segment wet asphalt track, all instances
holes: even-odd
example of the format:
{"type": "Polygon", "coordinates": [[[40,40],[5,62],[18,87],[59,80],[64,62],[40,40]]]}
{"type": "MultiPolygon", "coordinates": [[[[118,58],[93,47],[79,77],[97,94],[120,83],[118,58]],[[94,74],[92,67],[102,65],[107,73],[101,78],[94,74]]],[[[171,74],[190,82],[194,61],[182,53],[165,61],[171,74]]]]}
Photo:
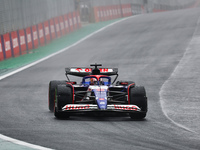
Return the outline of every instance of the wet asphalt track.
{"type": "MultiPolygon", "coordinates": [[[[200,149],[200,136],[179,127],[174,124],[163,115],[159,100],[159,91],[163,84],[170,76],[176,66],[182,57],[192,37],[195,30],[197,21],[200,15],[200,9],[192,9],[188,10],[184,10],[136,16],[113,26],[97,34],[80,44],[63,53],[58,55],[17,74],[0,81],[0,98],[0,133],[21,140],[31,143],[55,149],[97,149],[126,149],[135,150],[133,149],[146,150],[175,149],[179,150],[200,149]],[[138,121],[138,120],[133,121],[128,117],[118,116],[120,117],[103,117],[75,116],[68,120],[58,120],[54,118],[53,114],[49,112],[47,107],[48,81],[56,79],[65,79],[64,68],[72,66],[87,66],[91,63],[101,63],[107,67],[119,67],[120,79],[134,80],[139,85],[145,85],[149,102],[149,111],[145,120],[138,121]]],[[[177,117],[177,122],[181,119],[177,117]]]]}

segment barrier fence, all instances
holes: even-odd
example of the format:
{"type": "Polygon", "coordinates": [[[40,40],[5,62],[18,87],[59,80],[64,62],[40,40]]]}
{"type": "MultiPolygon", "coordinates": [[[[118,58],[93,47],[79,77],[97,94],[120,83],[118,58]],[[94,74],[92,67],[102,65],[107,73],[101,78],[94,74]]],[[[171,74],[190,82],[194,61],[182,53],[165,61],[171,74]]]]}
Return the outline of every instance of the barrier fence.
{"type": "Polygon", "coordinates": [[[39,46],[43,46],[47,44],[53,40],[53,39],[58,38],[81,27],[80,18],[80,13],[75,8],[74,0],[29,0],[0,0],[0,61],[21,55],[29,53],[30,50],[38,48],[39,46]]]}
{"type": "Polygon", "coordinates": [[[119,18],[124,17],[132,16],[133,15],[131,7],[131,4],[125,4],[121,5],[117,5],[105,6],[101,6],[95,7],[93,8],[94,12],[94,21],[97,22],[110,20],[119,18]]]}
{"type": "Polygon", "coordinates": [[[28,53],[28,51],[39,47],[39,46],[43,46],[51,41],[56,38],[60,38],[60,37],[65,35],[68,33],[78,29],[81,28],[80,17],[78,12],[74,11],[67,14],[50,19],[38,24],[34,25],[31,26],[24,29],[21,29],[7,33],[4,34],[0,36],[0,60],[4,60],[12,57],[16,57],[20,55],[28,53]]]}
{"type": "Polygon", "coordinates": [[[190,8],[197,7],[199,4],[199,0],[171,0],[165,1],[161,0],[159,4],[156,0],[152,0],[150,1],[149,2],[148,8],[150,12],[160,12],[164,11],[173,10],[181,9],[190,8]]]}
{"type": "Polygon", "coordinates": [[[13,57],[16,57],[20,55],[28,53],[30,50],[40,47],[38,46],[43,46],[46,44],[50,43],[53,39],[58,38],[67,34],[68,33],[78,29],[81,28],[81,25],[79,13],[76,11],[74,11],[45,21],[35,25],[33,25],[24,29],[21,29],[7,33],[4,34],[0,36],[0,61],[13,57]]]}
{"type": "Polygon", "coordinates": [[[194,7],[199,6],[200,0],[168,0],[168,4],[165,0],[100,0],[35,0],[0,0],[0,61],[2,61],[10,58],[29,53],[33,49],[43,46],[49,43],[53,40],[61,37],[82,27],[81,20],[85,22],[85,17],[89,18],[89,22],[98,22],[110,20],[134,15],[149,12],[157,12],[178,9],[194,7]]]}
{"type": "Polygon", "coordinates": [[[109,0],[105,3],[101,2],[100,4],[98,0],[93,0],[92,11],[94,15],[92,15],[92,19],[90,19],[94,22],[97,22],[104,21],[117,18],[123,17],[127,17],[133,15],[152,12],[157,12],[173,10],[188,8],[196,7],[199,6],[200,2],[199,0],[115,0],[115,4],[113,1],[114,0],[109,0]]]}

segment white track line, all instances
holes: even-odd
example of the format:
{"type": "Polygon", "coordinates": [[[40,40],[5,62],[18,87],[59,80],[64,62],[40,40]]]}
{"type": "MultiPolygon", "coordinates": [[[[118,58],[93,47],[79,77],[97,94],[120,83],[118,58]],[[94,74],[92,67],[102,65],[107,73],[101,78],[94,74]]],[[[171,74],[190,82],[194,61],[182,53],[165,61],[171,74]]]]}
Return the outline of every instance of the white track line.
{"type": "Polygon", "coordinates": [[[165,87],[173,76],[175,75],[177,70],[178,70],[179,66],[183,60],[186,56],[188,52],[190,49],[192,42],[196,37],[195,36],[199,27],[198,25],[200,24],[200,16],[197,21],[195,30],[191,39],[188,45],[188,46],[185,51],[183,56],[180,60],[178,64],[170,76],[163,84],[161,87],[159,94],[160,98],[160,102],[161,108],[163,112],[163,113],[166,117],[169,120],[174,124],[179,127],[185,130],[193,133],[198,134],[198,133],[183,125],[178,123],[168,116],[168,115],[164,110],[164,98],[162,97],[162,93],[164,93],[164,89],[165,87]]]}
{"type": "MultiPolygon", "coordinates": [[[[20,72],[33,66],[48,59],[65,51],[79,44],[87,39],[100,32],[116,24],[129,19],[134,17],[136,16],[130,16],[132,17],[128,17],[115,22],[108,25],[92,33],[85,37],[73,44],[50,55],[39,60],[25,66],[20,68],[5,75],[1,76],[0,77],[0,81],[19,72],[20,72]]],[[[48,148],[47,148],[31,144],[18,140],[5,136],[1,134],[0,135],[0,139],[11,142],[12,143],[13,143],[24,146],[35,149],[42,150],[53,150],[48,148]]]]}
{"type": "MultiPolygon", "coordinates": [[[[4,140],[6,142],[10,142],[18,145],[23,146],[34,149],[41,150],[54,150],[52,149],[46,148],[41,146],[35,145],[25,142],[14,139],[0,134],[0,139],[4,140]]],[[[6,147],[9,148],[9,146],[6,147]]],[[[18,149],[20,148],[15,148],[18,149]]]]}

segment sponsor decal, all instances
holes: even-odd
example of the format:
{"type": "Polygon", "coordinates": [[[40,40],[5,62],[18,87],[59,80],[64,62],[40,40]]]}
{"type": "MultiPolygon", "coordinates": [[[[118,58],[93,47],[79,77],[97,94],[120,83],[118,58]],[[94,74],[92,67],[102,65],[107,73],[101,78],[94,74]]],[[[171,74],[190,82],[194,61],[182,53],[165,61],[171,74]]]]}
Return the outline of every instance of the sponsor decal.
{"type": "Polygon", "coordinates": [[[5,50],[7,51],[11,49],[10,45],[10,41],[6,41],[5,44],[5,50]]]}
{"type": "Polygon", "coordinates": [[[120,105],[114,105],[114,109],[125,110],[129,110],[138,111],[138,107],[136,106],[120,105]]]}
{"type": "Polygon", "coordinates": [[[89,109],[90,107],[90,105],[66,105],[65,108],[65,110],[76,110],[89,109]]]}
{"type": "Polygon", "coordinates": [[[44,35],[43,34],[43,30],[41,28],[39,31],[39,36],[41,39],[44,35]]]}
{"type": "Polygon", "coordinates": [[[49,33],[49,28],[47,27],[45,27],[45,35],[48,35],[49,33]]]}
{"type": "Polygon", "coordinates": [[[24,45],[25,43],[25,36],[20,36],[20,45],[24,45]]]}
{"type": "Polygon", "coordinates": [[[54,25],[49,26],[51,27],[51,33],[55,33],[54,25]]]}
{"type": "Polygon", "coordinates": [[[37,32],[35,32],[37,31],[33,32],[33,39],[34,41],[37,40],[37,32]]]}
{"type": "Polygon", "coordinates": [[[60,31],[59,24],[56,24],[56,31],[59,32],[60,31]]]}
{"type": "Polygon", "coordinates": [[[105,89],[101,88],[99,88],[96,90],[100,92],[101,91],[105,91],[105,89]]]}
{"type": "Polygon", "coordinates": [[[28,34],[27,37],[27,42],[30,43],[31,41],[31,34],[28,34]]]}
{"type": "MultiPolygon", "coordinates": [[[[76,110],[87,110],[87,109],[89,110],[94,109],[98,109],[97,105],[89,105],[91,104],[84,105],[74,104],[70,104],[68,105],[67,105],[63,107],[63,111],[76,110]]],[[[107,109],[116,110],[132,111],[140,111],[140,108],[135,105],[107,105],[107,109]]],[[[105,102],[102,101],[98,104],[105,105],[105,102]]],[[[55,103],[56,105],[56,100],[55,103]]]]}
{"type": "MultiPolygon", "coordinates": [[[[76,71],[81,72],[83,70],[81,68],[77,68],[76,71]]],[[[73,71],[72,68],[71,71],[73,71]]]]}
{"type": "Polygon", "coordinates": [[[19,39],[15,38],[13,40],[13,48],[19,47],[18,46],[18,40],[19,39]]]}
{"type": "MultiPolygon", "coordinates": [[[[71,68],[70,71],[73,72],[92,72],[92,68],[71,68]]],[[[113,72],[113,69],[105,68],[99,68],[100,72],[113,72]]]]}
{"type": "Polygon", "coordinates": [[[81,68],[77,68],[74,70],[75,69],[71,69],[72,72],[92,72],[92,69],[91,68],[87,68],[83,69],[81,68]]]}
{"type": "Polygon", "coordinates": [[[101,71],[99,72],[113,72],[113,69],[103,68],[98,69],[101,71]]]}

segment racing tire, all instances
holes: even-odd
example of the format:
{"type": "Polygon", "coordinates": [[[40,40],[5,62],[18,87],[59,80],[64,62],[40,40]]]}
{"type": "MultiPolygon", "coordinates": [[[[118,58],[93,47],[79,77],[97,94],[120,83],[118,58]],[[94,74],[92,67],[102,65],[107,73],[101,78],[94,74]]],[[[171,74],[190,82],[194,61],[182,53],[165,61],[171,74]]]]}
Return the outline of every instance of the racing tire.
{"type": "Polygon", "coordinates": [[[69,118],[70,116],[70,114],[65,112],[62,112],[62,108],[66,105],[68,104],[72,104],[73,102],[73,95],[71,87],[70,87],[66,85],[57,85],[55,92],[56,97],[55,100],[54,114],[56,118],[60,119],[65,118],[69,118]]]}
{"type": "Polygon", "coordinates": [[[147,106],[148,108],[146,93],[145,88],[142,86],[138,86],[130,88],[129,94],[130,98],[130,103],[131,105],[135,105],[139,107],[140,109],[141,107],[141,112],[129,113],[131,114],[129,114],[132,119],[142,119],[146,117],[146,114],[148,109],[147,106]]]}
{"type": "Polygon", "coordinates": [[[54,111],[55,99],[55,88],[58,86],[56,85],[63,84],[65,85],[67,83],[64,81],[50,81],[49,84],[48,100],[48,104],[49,110],[53,112],[54,111]]]}

